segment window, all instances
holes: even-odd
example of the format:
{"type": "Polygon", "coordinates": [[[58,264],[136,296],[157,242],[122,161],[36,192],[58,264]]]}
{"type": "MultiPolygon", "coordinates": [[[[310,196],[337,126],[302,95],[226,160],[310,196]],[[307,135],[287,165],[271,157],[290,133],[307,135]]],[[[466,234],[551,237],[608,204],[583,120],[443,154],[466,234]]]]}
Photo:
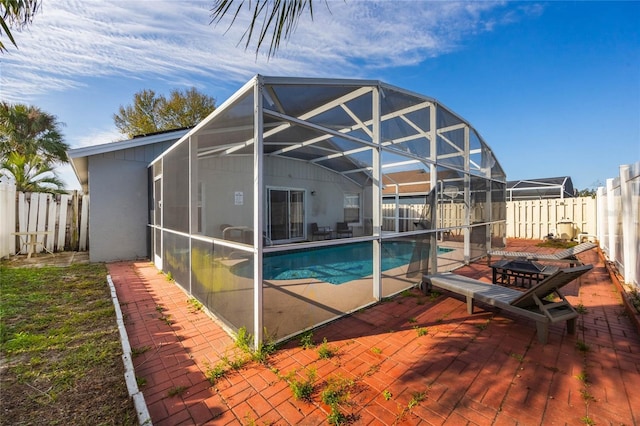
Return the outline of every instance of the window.
{"type": "Polygon", "coordinates": [[[360,194],[352,193],[344,194],[344,221],[348,223],[360,223],[361,215],[360,216],[361,206],[361,198],[360,194]]]}

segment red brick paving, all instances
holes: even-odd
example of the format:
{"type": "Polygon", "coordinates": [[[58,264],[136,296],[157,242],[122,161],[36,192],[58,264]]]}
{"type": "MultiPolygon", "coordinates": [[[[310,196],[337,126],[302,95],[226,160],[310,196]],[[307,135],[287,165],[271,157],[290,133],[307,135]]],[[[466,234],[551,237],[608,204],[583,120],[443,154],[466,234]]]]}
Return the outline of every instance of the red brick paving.
{"type": "MultiPolygon", "coordinates": [[[[296,340],[287,344],[270,357],[267,365],[252,363],[231,371],[213,385],[206,379],[206,372],[225,360],[239,356],[232,339],[213,320],[188,305],[185,293],[147,262],[120,262],[107,265],[122,307],[132,348],[141,353],[133,358],[137,378],[147,380],[141,387],[154,425],[198,424],[233,425],[258,424],[328,425],[329,407],[321,402],[321,393],[330,379],[350,380],[349,400],[339,408],[352,424],[445,425],[493,425],[584,424],[587,417],[597,424],[640,425],[640,336],[624,312],[619,295],[597,250],[578,255],[583,262],[593,264],[594,269],[562,291],[574,305],[582,304],[587,312],[579,318],[576,336],[567,334],[563,324],[552,325],[548,345],[538,343],[534,325],[519,317],[480,306],[473,315],[467,315],[464,301],[446,292],[433,300],[414,290],[412,297],[400,296],[313,331],[316,344],[326,337],[329,345],[338,349],[338,354],[329,360],[318,360],[317,349],[302,349],[296,340]],[[313,370],[316,376],[312,402],[295,400],[284,376],[295,373],[301,381],[313,370]],[[587,352],[577,349],[578,340],[588,346],[587,352]],[[419,336],[418,329],[427,331],[419,336]]],[[[490,267],[479,261],[456,272],[490,282],[490,267]]],[[[553,252],[527,240],[509,240],[509,251],[553,252]]]]}

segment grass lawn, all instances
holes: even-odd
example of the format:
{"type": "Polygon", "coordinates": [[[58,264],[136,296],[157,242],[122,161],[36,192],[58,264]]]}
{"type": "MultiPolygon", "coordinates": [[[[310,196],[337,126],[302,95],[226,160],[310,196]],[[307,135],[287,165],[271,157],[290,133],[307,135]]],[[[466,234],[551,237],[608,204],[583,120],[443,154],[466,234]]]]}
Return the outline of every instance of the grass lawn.
{"type": "Polygon", "coordinates": [[[107,272],[103,264],[81,264],[68,267],[15,268],[0,264],[0,425],[40,424],[55,425],[137,425],[135,409],[128,395],[125,382],[121,348],[114,310],[106,278],[107,272]]]}

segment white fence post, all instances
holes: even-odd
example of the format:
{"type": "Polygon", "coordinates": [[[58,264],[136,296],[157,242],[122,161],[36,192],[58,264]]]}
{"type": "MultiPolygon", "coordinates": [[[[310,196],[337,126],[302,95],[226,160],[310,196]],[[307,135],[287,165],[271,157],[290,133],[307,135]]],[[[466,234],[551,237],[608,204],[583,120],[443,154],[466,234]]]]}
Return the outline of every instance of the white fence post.
{"type": "Polygon", "coordinates": [[[10,233],[15,232],[16,209],[15,198],[16,190],[15,185],[7,183],[0,183],[0,258],[2,258],[15,254],[16,237],[10,233]]]}
{"type": "Polygon", "coordinates": [[[82,202],[80,222],[79,251],[87,251],[88,229],[88,223],[89,201],[89,195],[84,195],[82,198],[82,202]]]}
{"type": "Polygon", "coordinates": [[[639,217],[640,212],[638,204],[640,199],[636,193],[636,203],[633,202],[633,185],[632,181],[634,177],[640,181],[640,176],[632,176],[631,172],[632,168],[628,165],[624,165],[620,167],[621,206],[622,214],[622,235],[624,236],[622,240],[622,252],[623,274],[625,281],[630,283],[635,279],[637,284],[637,279],[636,262],[638,254],[638,239],[639,235],[637,234],[639,217]]]}
{"type": "Polygon", "coordinates": [[[68,204],[71,197],[67,194],[61,194],[60,198],[57,218],[58,230],[57,249],[60,251],[64,251],[65,247],[65,239],[67,232],[67,218],[68,204]]]}

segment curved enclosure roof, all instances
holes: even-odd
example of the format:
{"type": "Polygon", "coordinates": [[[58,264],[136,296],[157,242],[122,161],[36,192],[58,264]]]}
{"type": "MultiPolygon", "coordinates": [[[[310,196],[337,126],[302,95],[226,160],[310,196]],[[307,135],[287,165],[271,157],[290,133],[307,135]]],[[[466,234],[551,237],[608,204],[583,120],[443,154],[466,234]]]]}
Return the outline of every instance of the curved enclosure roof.
{"type": "Polygon", "coordinates": [[[441,165],[455,175],[455,170],[503,182],[505,175],[489,146],[469,123],[434,99],[373,80],[318,79],[262,76],[257,75],[182,139],[197,137],[198,157],[240,155],[252,155],[256,138],[255,126],[261,119],[263,127],[263,154],[309,162],[336,172],[362,186],[371,183],[373,163],[372,150],[380,148],[383,185],[393,184],[403,192],[423,192],[429,189],[429,164],[441,165]],[[263,112],[257,119],[254,115],[254,94],[261,94],[257,103],[263,112]]]}
{"type": "Polygon", "coordinates": [[[561,198],[570,198],[575,196],[574,187],[571,178],[567,176],[560,177],[542,178],[511,181],[507,181],[507,188],[508,200],[548,199],[561,198]]]}

